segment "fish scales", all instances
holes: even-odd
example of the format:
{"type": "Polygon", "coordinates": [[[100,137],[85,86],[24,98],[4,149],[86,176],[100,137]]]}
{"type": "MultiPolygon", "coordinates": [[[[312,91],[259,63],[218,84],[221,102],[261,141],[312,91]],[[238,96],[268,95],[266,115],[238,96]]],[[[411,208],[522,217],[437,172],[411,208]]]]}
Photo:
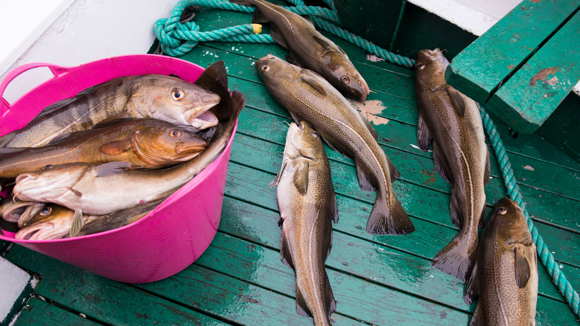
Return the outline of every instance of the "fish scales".
{"type": "Polygon", "coordinates": [[[336,304],[325,269],[325,261],[330,252],[332,237],[331,219],[338,221],[337,204],[330,174],[330,166],[319,136],[306,122],[302,121],[299,127],[292,122],[288,132],[282,167],[280,172],[274,183],[277,183],[277,197],[282,221],[281,252],[282,261],[296,271],[297,313],[312,316],[316,325],[331,325],[329,318],[336,308],[336,304]]]}
{"type": "Polygon", "coordinates": [[[265,82],[267,88],[276,101],[288,110],[297,123],[304,120],[312,124],[330,146],[346,156],[354,157],[361,186],[366,191],[377,190],[377,199],[367,225],[367,232],[374,234],[406,234],[415,231],[412,223],[403,209],[394,192],[391,182],[398,177],[398,172],[377,143],[372,126],[365,120],[336,89],[325,80],[311,71],[287,63],[270,55],[259,60],[256,65],[256,69],[265,82]]]}
{"type": "Polygon", "coordinates": [[[427,151],[431,142],[433,142],[433,157],[436,170],[452,187],[450,210],[452,223],[461,229],[458,235],[434,257],[432,264],[439,269],[463,281],[468,279],[476,259],[478,240],[478,226],[484,222],[486,198],[484,188],[490,178],[489,156],[478,106],[474,101],[457,91],[446,83],[444,75],[448,62],[439,49],[434,50],[423,50],[418,53],[416,64],[417,77],[416,90],[419,109],[418,143],[421,150],[427,151]]]}

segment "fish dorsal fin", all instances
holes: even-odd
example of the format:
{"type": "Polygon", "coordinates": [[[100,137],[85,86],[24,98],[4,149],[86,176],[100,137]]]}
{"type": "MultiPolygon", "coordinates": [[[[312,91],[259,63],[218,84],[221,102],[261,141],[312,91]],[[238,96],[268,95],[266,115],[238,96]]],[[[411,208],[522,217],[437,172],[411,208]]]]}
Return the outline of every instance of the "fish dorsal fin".
{"type": "Polygon", "coordinates": [[[486,149],[486,159],[484,177],[484,186],[488,184],[490,180],[490,173],[491,175],[490,168],[490,161],[489,152],[487,148],[486,149]]]}
{"type": "Polygon", "coordinates": [[[335,48],[326,40],[316,35],[313,36],[313,37],[315,41],[316,41],[323,47],[325,51],[335,51],[335,48]]]}
{"type": "Polygon", "coordinates": [[[130,162],[120,161],[114,161],[116,162],[112,162],[106,163],[96,166],[93,168],[95,172],[97,177],[105,177],[111,175],[118,174],[123,172],[127,169],[131,167],[131,163],[130,162]]]}
{"type": "Polygon", "coordinates": [[[279,183],[280,181],[287,164],[287,162],[285,159],[282,164],[281,168],[279,172],[275,178],[269,185],[270,188],[276,187],[279,183]]]}
{"type": "Polygon", "coordinates": [[[305,160],[300,160],[297,164],[296,169],[293,176],[293,182],[296,188],[300,194],[305,195],[307,194],[308,186],[308,178],[309,166],[309,162],[305,160]]]}
{"type": "Polygon", "coordinates": [[[515,264],[515,277],[516,283],[519,288],[524,288],[527,284],[531,274],[531,270],[529,262],[525,252],[524,246],[520,245],[515,245],[514,252],[515,264]]]}
{"type": "Polygon", "coordinates": [[[252,17],[252,23],[257,24],[269,23],[271,21],[259,10],[256,6],[252,17]]]}
{"type": "Polygon", "coordinates": [[[423,111],[421,109],[419,112],[418,126],[417,135],[418,146],[423,152],[427,152],[428,148],[432,141],[433,137],[427,124],[425,120],[423,111]]]}
{"type": "Polygon", "coordinates": [[[465,107],[466,105],[464,100],[460,93],[458,91],[451,87],[447,87],[446,89],[451,101],[457,112],[461,117],[464,117],[465,113],[465,107]]]}
{"type": "Polygon", "coordinates": [[[93,126],[91,130],[94,130],[106,128],[122,123],[130,121],[134,121],[138,119],[136,119],[131,117],[124,117],[124,114],[119,114],[121,115],[116,115],[108,118],[100,122],[93,126]]]}
{"type": "Polygon", "coordinates": [[[314,26],[313,22],[310,16],[308,15],[301,15],[301,17],[309,23],[314,26]]]}
{"type": "MultiPolygon", "coordinates": [[[[53,104],[49,106],[48,106],[39,113],[35,118],[36,119],[49,114],[72,103],[76,101],[78,99],[75,97],[70,98],[64,99],[53,104]]],[[[82,92],[77,95],[77,96],[81,95],[82,92]]]]}
{"type": "Polygon", "coordinates": [[[433,155],[434,165],[437,172],[447,183],[453,187],[454,183],[453,176],[451,170],[447,161],[437,141],[433,141],[433,155]]]}
{"type": "MultiPolygon", "coordinates": [[[[460,206],[458,194],[459,194],[458,190],[456,188],[452,188],[451,192],[450,211],[450,217],[453,225],[460,229],[461,229],[463,224],[462,225],[463,215],[461,209],[460,211],[460,206]]],[[[485,205],[484,208],[485,210],[485,205]]]]}
{"type": "Polygon", "coordinates": [[[281,261],[287,266],[293,269],[294,269],[293,261],[292,258],[291,249],[287,238],[286,237],[286,233],[283,226],[283,228],[281,234],[280,252],[281,256],[281,261]]]}
{"type": "Polygon", "coordinates": [[[82,228],[83,228],[84,224],[83,214],[81,209],[78,209],[74,211],[73,221],[71,227],[70,234],[70,238],[72,238],[76,236],[82,228]]]}
{"type": "Polygon", "coordinates": [[[303,316],[312,317],[312,314],[307,304],[300,288],[297,283],[296,290],[296,310],[297,314],[303,316]]]}
{"type": "Polygon", "coordinates": [[[119,155],[131,149],[132,148],[130,140],[121,140],[117,141],[114,141],[100,146],[99,149],[100,152],[106,155],[114,156],[115,155],[119,155]]]}
{"type": "Polygon", "coordinates": [[[469,305],[471,305],[471,304],[475,298],[479,296],[479,279],[478,262],[477,259],[472,270],[472,272],[465,289],[464,298],[464,302],[469,305]]]}
{"type": "Polygon", "coordinates": [[[288,50],[289,48],[285,39],[282,33],[278,27],[274,24],[270,24],[270,34],[273,40],[284,48],[288,50]]]}
{"type": "Polygon", "coordinates": [[[358,179],[360,188],[364,191],[376,191],[376,188],[374,184],[373,185],[373,180],[370,173],[358,158],[355,158],[355,161],[358,179]]]}
{"type": "Polygon", "coordinates": [[[370,123],[368,119],[359,111],[357,111],[359,114],[365,125],[375,140],[378,141],[378,137],[379,135],[377,131],[375,129],[370,123]]]}
{"type": "Polygon", "coordinates": [[[327,95],[325,90],[323,86],[316,80],[311,76],[308,74],[303,72],[300,77],[302,81],[303,81],[309,85],[317,91],[321,96],[325,96],[327,95]]]}

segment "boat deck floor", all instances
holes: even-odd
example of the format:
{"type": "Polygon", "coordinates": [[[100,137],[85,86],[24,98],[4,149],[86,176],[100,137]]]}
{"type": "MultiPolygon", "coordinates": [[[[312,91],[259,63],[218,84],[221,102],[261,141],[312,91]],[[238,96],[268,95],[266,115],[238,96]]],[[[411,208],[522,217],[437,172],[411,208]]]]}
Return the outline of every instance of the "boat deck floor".
{"type": "MultiPolygon", "coordinates": [[[[269,53],[283,58],[288,52],[274,44],[224,43],[202,43],[181,58],[205,67],[218,60],[224,60],[228,69],[230,87],[246,94],[247,105],[241,115],[229,166],[227,184],[219,230],[208,250],[193,264],[173,277],[149,284],[126,284],[112,281],[16,245],[6,252],[6,244],[0,247],[8,260],[42,278],[27,309],[23,311],[16,325],[179,325],[192,324],[215,325],[312,325],[312,319],[297,315],[295,305],[295,275],[280,260],[280,229],[277,224],[279,217],[275,189],[267,187],[279,171],[290,115],[270,97],[253,66],[257,59],[269,53]]],[[[387,63],[367,61],[365,51],[334,37],[330,37],[347,52],[372,89],[367,101],[358,105],[368,116],[380,134],[379,143],[402,174],[394,184],[396,193],[415,225],[417,231],[407,236],[372,236],[365,232],[366,219],[372,209],[375,193],[360,191],[353,162],[327,148],[338,202],[340,221],[334,225],[333,247],[325,266],[337,301],[337,310],[331,319],[335,325],[468,325],[476,304],[466,305],[462,298],[464,284],[432,267],[430,261],[438,251],[454,237],[458,230],[451,223],[449,214],[450,188],[435,172],[431,152],[423,153],[416,146],[417,106],[414,89],[414,71],[387,63]]],[[[580,165],[536,135],[520,135],[515,139],[508,136],[508,128],[500,123],[499,127],[524,198],[539,230],[563,270],[576,288],[580,287],[580,165]]],[[[536,325],[575,325],[578,321],[541,265],[536,325]]],[[[250,15],[219,10],[203,9],[195,19],[204,30],[249,23],[250,15]]],[[[493,205],[507,193],[491,146],[492,180],[486,188],[488,217],[493,205]]]]}

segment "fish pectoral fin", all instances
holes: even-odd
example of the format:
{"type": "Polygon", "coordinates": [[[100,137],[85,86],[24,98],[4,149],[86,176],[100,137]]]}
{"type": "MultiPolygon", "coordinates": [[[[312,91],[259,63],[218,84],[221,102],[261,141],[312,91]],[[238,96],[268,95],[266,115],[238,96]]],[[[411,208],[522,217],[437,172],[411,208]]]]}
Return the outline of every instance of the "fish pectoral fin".
{"type": "Polygon", "coordinates": [[[295,58],[290,54],[289,54],[285,56],[286,61],[292,64],[297,66],[301,66],[295,58]]]}
{"type": "Polygon", "coordinates": [[[374,181],[372,177],[371,178],[371,174],[362,163],[360,159],[356,156],[355,161],[356,167],[359,184],[360,188],[364,191],[376,191],[376,186],[374,185],[374,181]]]}
{"type": "Polygon", "coordinates": [[[259,10],[256,6],[252,17],[252,23],[257,24],[270,23],[271,21],[259,10]]]}
{"type": "Polygon", "coordinates": [[[280,251],[281,257],[281,261],[287,266],[293,269],[295,269],[294,268],[291,251],[284,227],[283,228],[281,234],[280,251]]]}
{"type": "Polygon", "coordinates": [[[129,140],[121,140],[117,141],[114,141],[100,146],[99,148],[99,152],[104,153],[102,154],[114,156],[115,155],[119,155],[131,149],[131,141],[129,140]]]}
{"type": "Polygon", "coordinates": [[[310,16],[308,15],[302,15],[299,17],[301,17],[309,23],[314,26],[313,22],[310,16]]]}
{"type": "Polygon", "coordinates": [[[72,238],[76,236],[80,231],[83,228],[84,224],[83,214],[81,209],[77,209],[74,213],[73,220],[71,227],[70,234],[70,238],[72,238]]]}
{"type": "Polygon", "coordinates": [[[432,141],[433,137],[429,128],[425,120],[423,111],[419,110],[418,128],[417,133],[417,139],[419,148],[424,152],[427,152],[428,148],[432,141]]]}
{"type": "Polygon", "coordinates": [[[309,166],[309,162],[305,160],[302,160],[296,164],[296,169],[294,172],[293,178],[293,182],[296,188],[300,194],[305,195],[307,194],[308,186],[308,178],[309,166]]]}
{"type": "Polygon", "coordinates": [[[325,90],[322,85],[321,85],[313,78],[306,73],[303,72],[300,77],[302,81],[303,81],[309,85],[314,89],[321,95],[319,96],[326,96],[327,94],[325,90]]]}
{"type": "Polygon", "coordinates": [[[433,143],[433,155],[434,165],[437,172],[447,183],[453,187],[454,185],[453,175],[446,159],[436,139],[433,143]]]}
{"type": "Polygon", "coordinates": [[[490,165],[490,161],[489,152],[486,147],[486,159],[484,177],[484,186],[488,184],[490,180],[491,176],[489,175],[491,174],[490,169],[491,171],[490,165]]]}
{"type": "Polygon", "coordinates": [[[269,185],[270,188],[276,187],[280,181],[287,164],[287,160],[283,161],[281,168],[279,172],[275,178],[269,185]]]}
{"type": "Polygon", "coordinates": [[[522,245],[516,245],[514,249],[515,267],[515,277],[516,283],[519,288],[524,288],[527,284],[531,274],[531,271],[529,262],[522,245]]]}
{"type": "Polygon", "coordinates": [[[359,115],[363,121],[365,125],[375,140],[378,141],[378,137],[379,135],[377,131],[375,129],[370,123],[368,119],[359,111],[357,111],[359,115]]]}
{"type": "Polygon", "coordinates": [[[103,177],[124,172],[127,169],[131,167],[131,163],[130,162],[122,161],[114,161],[116,162],[111,162],[102,164],[94,167],[94,173],[95,171],[97,177],[103,177]]]}
{"type": "Polygon", "coordinates": [[[464,117],[465,111],[465,106],[466,106],[463,98],[459,92],[453,88],[449,86],[446,89],[451,101],[457,112],[461,117],[464,117]]]}
{"type": "Polygon", "coordinates": [[[297,283],[296,290],[296,311],[298,315],[309,317],[312,317],[312,314],[307,304],[300,288],[297,283]]]}
{"type": "MultiPolygon", "coordinates": [[[[284,48],[288,50],[290,48],[289,47],[282,33],[278,27],[274,24],[270,24],[270,35],[274,41],[284,48]]],[[[252,22],[254,22],[253,19],[252,22]]]]}
{"type": "Polygon", "coordinates": [[[79,191],[71,187],[65,187],[70,191],[71,191],[74,195],[78,197],[82,197],[82,192],[79,191]]]}
{"type": "Polygon", "coordinates": [[[316,41],[323,47],[326,52],[333,51],[335,51],[336,52],[334,47],[326,40],[325,40],[322,38],[315,35],[313,37],[315,41],[316,41]]]}
{"type": "Polygon", "coordinates": [[[464,295],[464,302],[469,305],[471,305],[471,304],[475,298],[479,296],[479,291],[480,289],[479,282],[478,261],[476,260],[469,279],[468,280],[464,295]]]}

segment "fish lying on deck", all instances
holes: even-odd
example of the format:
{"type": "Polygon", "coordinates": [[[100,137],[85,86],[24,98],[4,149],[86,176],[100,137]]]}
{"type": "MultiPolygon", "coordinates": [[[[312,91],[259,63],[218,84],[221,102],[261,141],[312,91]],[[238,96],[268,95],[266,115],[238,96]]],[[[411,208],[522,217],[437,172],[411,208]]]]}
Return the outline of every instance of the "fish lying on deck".
{"type": "Polygon", "coordinates": [[[298,126],[292,122],[288,131],[281,170],[271,186],[277,185],[277,198],[282,222],[281,249],[281,260],[296,271],[296,303],[297,313],[304,316],[312,316],[316,325],[331,325],[329,317],[336,309],[336,304],[324,266],[326,258],[330,253],[332,242],[332,230],[331,219],[338,223],[337,204],[330,173],[330,167],[319,134],[303,120],[298,126]]]}
{"type": "Polygon", "coordinates": [[[219,96],[206,90],[199,86],[186,82],[176,77],[151,74],[147,75],[120,77],[82,91],[75,97],[60,101],[46,108],[23,128],[8,134],[0,138],[0,147],[37,147],[47,144],[54,138],[75,132],[87,130],[100,122],[118,117],[153,118],[167,121],[182,126],[194,127],[200,129],[217,125],[218,121],[214,115],[207,111],[221,100],[219,96]]]}
{"type": "Polygon", "coordinates": [[[470,305],[475,296],[480,296],[470,326],[496,325],[501,326],[526,326],[535,325],[535,321],[538,289],[537,251],[521,208],[514,202],[507,198],[503,198],[498,201],[493,215],[485,229],[482,236],[478,254],[477,262],[466,289],[465,300],[470,305]]]}
{"type": "Polygon", "coordinates": [[[34,148],[8,148],[0,149],[0,153],[9,149],[10,153],[0,154],[0,177],[13,178],[23,173],[37,171],[49,166],[73,163],[92,163],[96,164],[117,161],[125,161],[130,162],[132,167],[138,167],[157,168],[172,165],[192,159],[207,147],[208,143],[199,136],[185,128],[158,119],[120,119],[97,125],[90,131],[75,133],[68,138],[58,142],[34,148]]]}
{"type": "Polygon", "coordinates": [[[256,7],[252,21],[254,23],[270,23],[270,34],[275,41],[291,53],[286,58],[289,62],[314,71],[322,76],[341,92],[359,101],[365,101],[370,91],[366,82],[354,66],[344,51],[333,42],[316,30],[310,19],[289,11],[278,5],[262,0],[229,0],[234,3],[256,7]]]}
{"type": "Polygon", "coordinates": [[[478,106],[475,102],[448,85],[444,79],[444,75],[448,62],[439,49],[433,50],[422,50],[418,53],[416,63],[416,89],[419,112],[417,139],[420,149],[426,152],[433,141],[433,154],[434,164],[438,174],[452,186],[450,210],[452,223],[461,229],[456,237],[433,258],[432,265],[464,282],[468,279],[476,259],[478,242],[478,224],[485,219],[485,197],[484,187],[490,180],[490,169],[489,156],[478,106]]]}
{"type": "Polygon", "coordinates": [[[20,174],[16,179],[16,184],[13,190],[15,197],[21,200],[56,203],[69,208],[75,211],[75,217],[70,236],[75,236],[84,225],[82,218],[83,214],[94,215],[103,215],[160,199],[167,196],[186,183],[210,164],[220,155],[226,146],[232,134],[238,116],[245,104],[243,93],[234,90],[231,97],[232,106],[229,120],[221,135],[200,155],[192,160],[173,167],[159,170],[126,169],[131,165],[126,162],[113,162],[97,165],[77,163],[54,166],[39,172],[20,174]]]}
{"type": "Polygon", "coordinates": [[[311,124],[327,143],[330,147],[346,156],[354,157],[360,186],[365,191],[378,191],[373,209],[369,217],[366,230],[371,234],[408,234],[415,230],[414,226],[395,195],[391,182],[398,178],[399,173],[376,141],[378,134],[366,119],[360,115],[338,91],[323,78],[311,71],[288,63],[276,57],[269,55],[257,61],[256,66],[258,73],[264,81],[269,92],[278,103],[288,110],[296,123],[304,120],[311,124]]]}

